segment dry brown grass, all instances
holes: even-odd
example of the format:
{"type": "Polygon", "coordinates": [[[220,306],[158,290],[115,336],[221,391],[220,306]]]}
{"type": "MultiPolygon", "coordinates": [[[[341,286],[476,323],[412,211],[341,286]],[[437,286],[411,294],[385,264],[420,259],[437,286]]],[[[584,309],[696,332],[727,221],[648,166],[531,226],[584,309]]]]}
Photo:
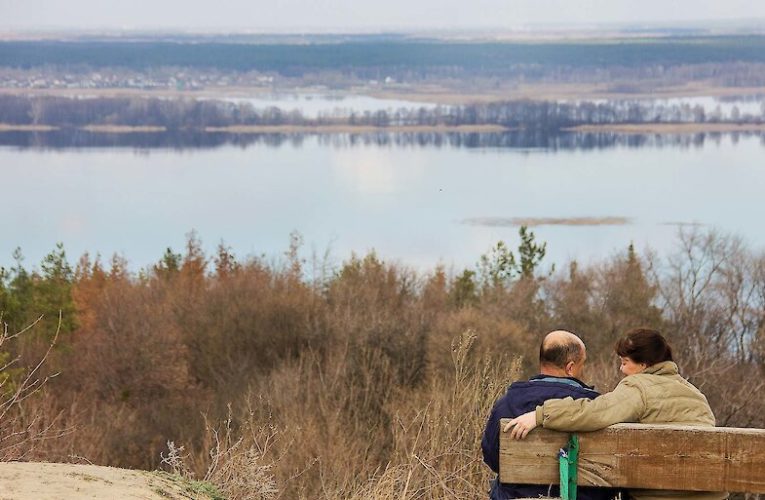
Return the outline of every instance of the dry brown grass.
{"type": "MultiPolygon", "coordinates": [[[[486,495],[489,473],[482,462],[479,445],[485,420],[495,400],[520,373],[520,360],[501,357],[491,360],[477,355],[475,349],[477,336],[469,330],[455,338],[452,347],[453,374],[418,388],[395,391],[382,408],[389,416],[381,426],[368,415],[354,418],[354,414],[369,410],[369,397],[375,388],[367,388],[364,394],[343,387],[347,369],[342,358],[335,358],[330,364],[320,365],[309,359],[299,362],[273,379],[268,392],[249,396],[247,406],[241,409],[238,418],[227,418],[216,428],[209,426],[206,442],[193,454],[195,467],[209,464],[204,478],[215,483],[232,498],[422,499],[429,498],[473,499],[486,495]],[[361,407],[348,408],[348,402],[361,407]]],[[[382,371],[377,377],[390,380],[395,377],[389,365],[378,365],[369,357],[369,368],[382,371]]],[[[175,449],[174,472],[184,474],[188,469],[175,449]]]]}
{"type": "Polygon", "coordinates": [[[22,443],[15,451],[30,459],[86,460],[103,465],[150,469],[158,467],[170,441],[183,448],[185,474],[214,482],[232,498],[475,498],[484,496],[490,472],[481,462],[479,439],[491,406],[512,379],[533,374],[539,341],[545,332],[562,326],[580,334],[588,346],[589,380],[605,391],[618,381],[612,349],[614,340],[628,328],[647,324],[663,330],[674,344],[682,372],[706,393],[721,424],[765,427],[765,406],[750,393],[761,388],[752,373],[765,374],[765,259],[733,238],[693,229],[680,240],[677,253],[661,259],[628,251],[590,267],[572,265],[555,273],[493,286],[476,285],[467,301],[454,301],[460,281],[439,269],[423,276],[370,254],[309,280],[303,263],[291,249],[283,262],[269,265],[257,260],[237,262],[221,253],[210,263],[193,242],[177,262],[166,261],[138,277],[130,277],[118,261],[107,271],[92,263],[77,275],[72,291],[78,314],[77,328],[60,342],[41,374],[61,372],[46,389],[24,400],[25,430],[73,429],[58,439],[22,443]]]}

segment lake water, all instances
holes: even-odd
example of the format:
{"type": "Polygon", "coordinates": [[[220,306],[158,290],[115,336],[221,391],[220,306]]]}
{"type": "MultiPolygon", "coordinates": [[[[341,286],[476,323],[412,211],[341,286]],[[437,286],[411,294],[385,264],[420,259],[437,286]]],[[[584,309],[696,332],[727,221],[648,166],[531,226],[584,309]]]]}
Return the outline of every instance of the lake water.
{"type": "Polygon", "coordinates": [[[519,219],[622,218],[622,222],[603,225],[541,225],[532,229],[548,246],[547,262],[561,265],[572,257],[586,262],[606,257],[634,242],[638,250],[649,246],[663,253],[672,250],[679,227],[688,223],[735,233],[757,249],[765,248],[765,232],[761,221],[765,208],[765,146],[760,136],[701,136],[677,137],[568,136],[439,134],[348,136],[232,136],[209,134],[196,136],[77,134],[0,133],[4,217],[0,221],[0,265],[9,266],[14,247],[21,246],[28,266],[35,264],[61,240],[73,262],[84,251],[108,256],[122,252],[134,270],[157,261],[168,246],[181,251],[187,232],[195,228],[209,252],[223,239],[238,256],[255,255],[280,256],[287,246],[289,233],[295,229],[305,237],[305,253],[330,251],[334,264],[351,255],[374,249],[382,256],[427,270],[437,263],[468,267],[501,238],[516,247],[519,219]]]}

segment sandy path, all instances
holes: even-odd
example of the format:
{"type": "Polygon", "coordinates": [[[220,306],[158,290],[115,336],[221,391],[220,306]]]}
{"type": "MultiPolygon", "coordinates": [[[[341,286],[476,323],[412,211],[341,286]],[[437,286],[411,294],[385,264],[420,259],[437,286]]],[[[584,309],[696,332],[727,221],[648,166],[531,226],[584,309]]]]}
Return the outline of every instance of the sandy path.
{"type": "Polygon", "coordinates": [[[209,496],[188,491],[180,484],[167,477],[156,473],[90,465],[9,462],[0,464],[0,500],[49,500],[102,499],[163,499],[192,499],[209,500],[209,496]]]}

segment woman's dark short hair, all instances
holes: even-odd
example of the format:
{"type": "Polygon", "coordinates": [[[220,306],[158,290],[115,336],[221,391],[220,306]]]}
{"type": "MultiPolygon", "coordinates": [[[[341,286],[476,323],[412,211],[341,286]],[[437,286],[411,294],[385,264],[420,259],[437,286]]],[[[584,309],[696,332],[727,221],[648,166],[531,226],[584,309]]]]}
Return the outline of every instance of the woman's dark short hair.
{"type": "Polygon", "coordinates": [[[656,330],[645,328],[637,328],[629,331],[617,342],[615,349],[618,355],[622,357],[627,357],[636,363],[643,363],[649,366],[665,361],[673,361],[672,352],[671,348],[664,337],[656,330]]]}

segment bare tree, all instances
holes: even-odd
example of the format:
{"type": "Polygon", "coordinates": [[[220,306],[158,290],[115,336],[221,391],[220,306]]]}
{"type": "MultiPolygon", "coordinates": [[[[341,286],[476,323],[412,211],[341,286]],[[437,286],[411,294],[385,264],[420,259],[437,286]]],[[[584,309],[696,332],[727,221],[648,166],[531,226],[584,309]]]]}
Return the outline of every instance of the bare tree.
{"type": "Polygon", "coordinates": [[[42,369],[56,344],[61,327],[62,318],[60,313],[58,326],[48,348],[36,363],[29,368],[17,367],[20,357],[11,357],[7,347],[9,343],[30,332],[39,324],[43,316],[38,317],[32,324],[15,333],[9,333],[7,323],[3,322],[0,334],[0,359],[4,362],[0,368],[0,461],[28,459],[39,443],[62,436],[69,431],[58,426],[58,417],[36,412],[26,412],[26,403],[32,398],[40,393],[49,380],[58,374],[42,375],[42,369]]]}

